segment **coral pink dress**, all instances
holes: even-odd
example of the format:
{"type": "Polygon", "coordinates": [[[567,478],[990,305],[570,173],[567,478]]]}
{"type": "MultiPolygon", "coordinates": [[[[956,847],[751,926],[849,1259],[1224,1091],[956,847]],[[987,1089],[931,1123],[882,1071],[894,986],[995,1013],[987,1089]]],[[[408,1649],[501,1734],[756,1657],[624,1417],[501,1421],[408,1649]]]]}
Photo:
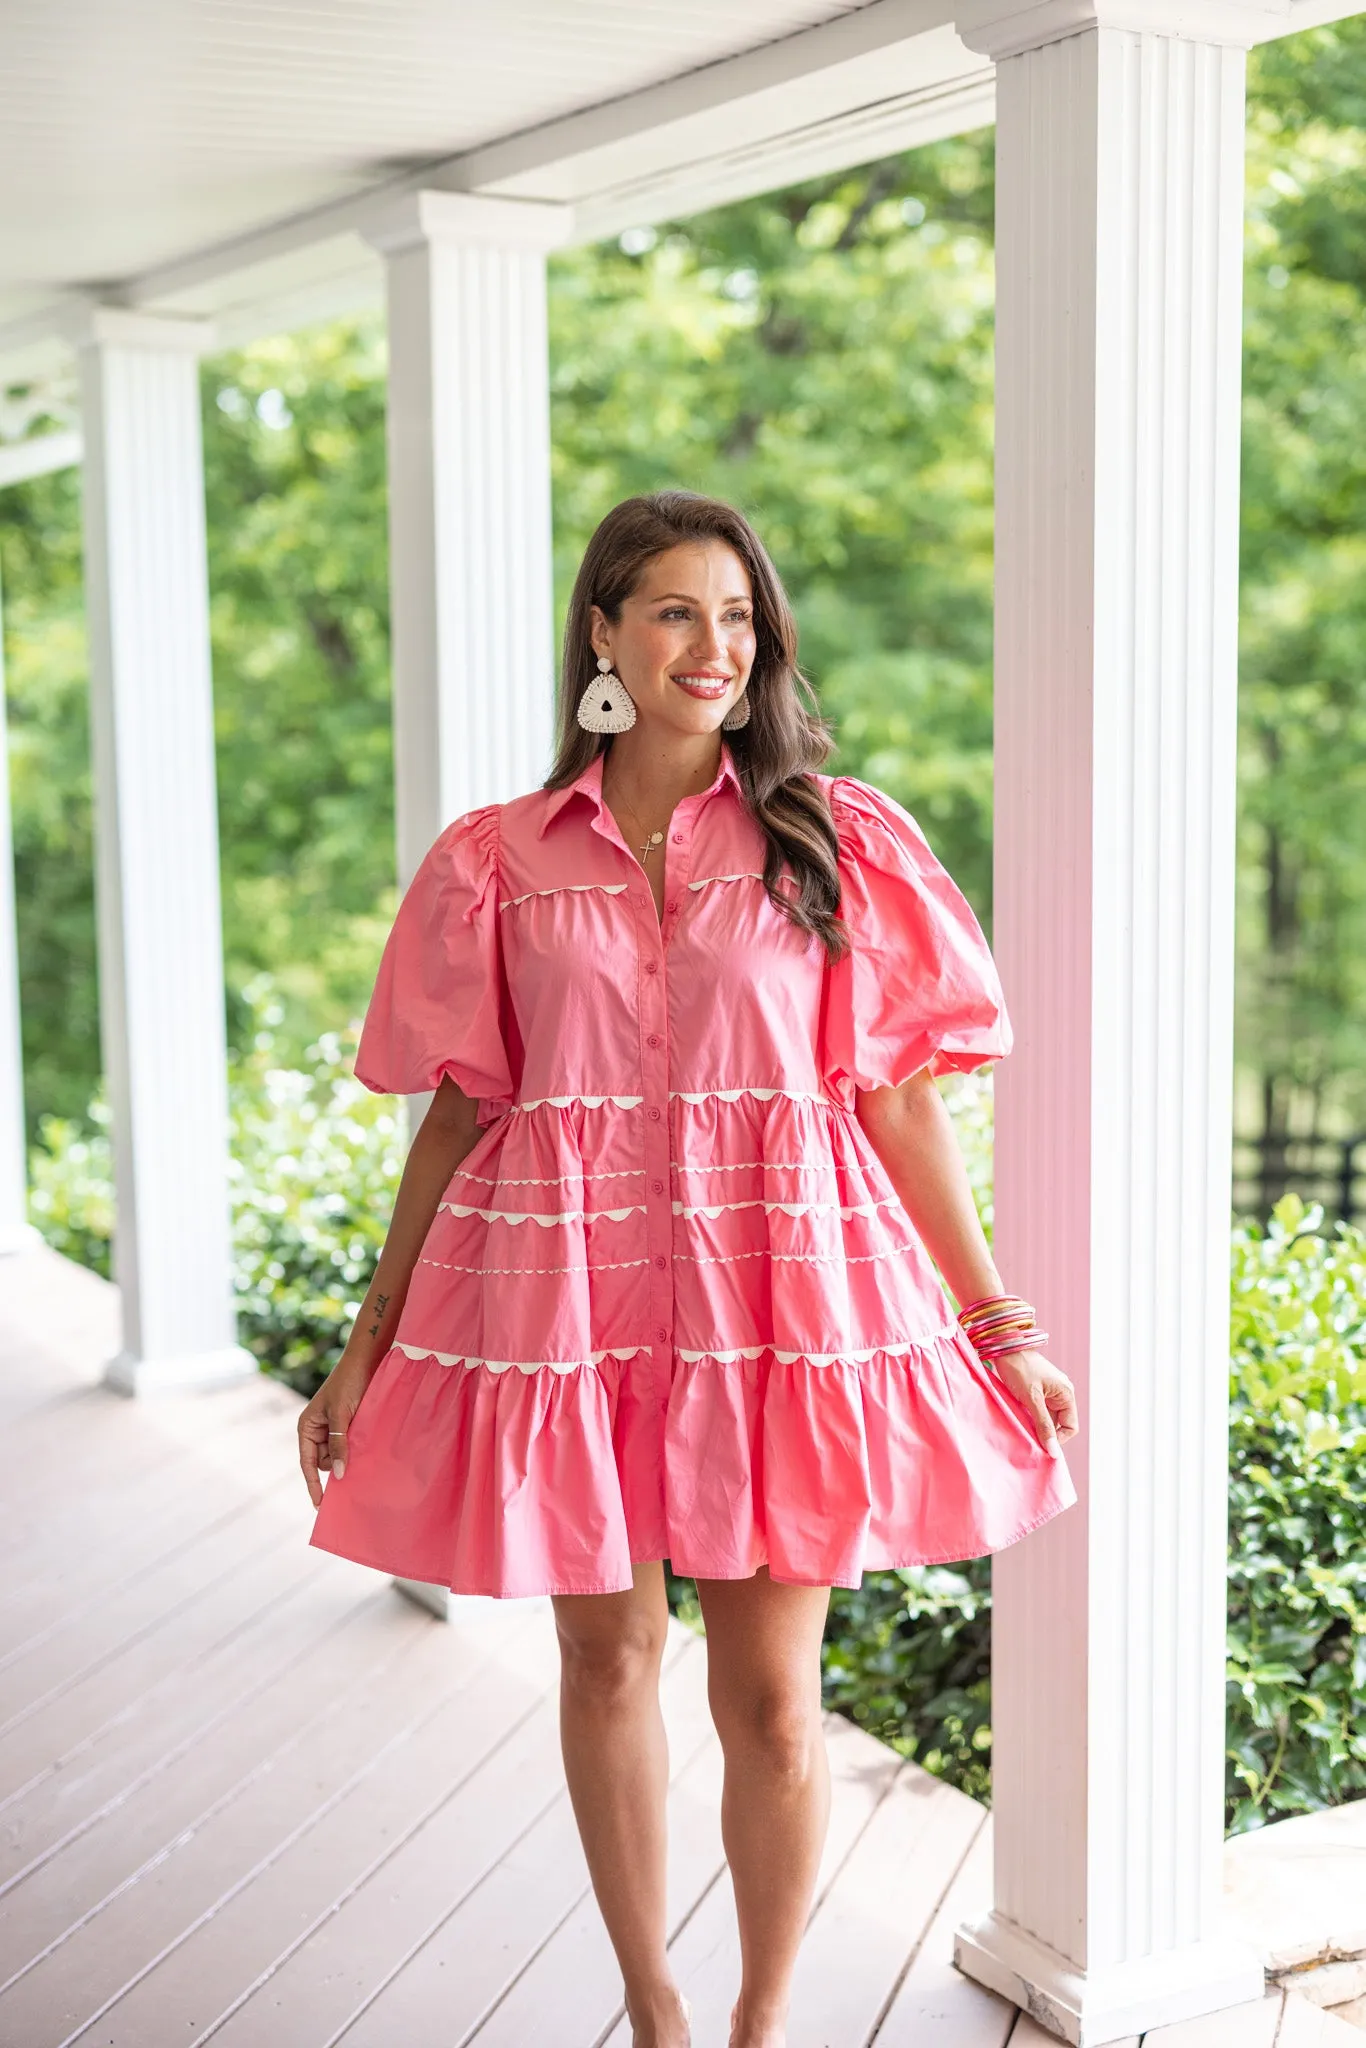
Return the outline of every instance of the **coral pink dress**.
{"type": "Polygon", "coordinates": [[[763,1563],[780,1582],[857,1586],[865,1569],[966,1559],[1005,1547],[1076,1500],[1066,1463],[1041,1447],[1027,1412],[957,1330],[949,1300],[854,1112],[854,1091],[979,1065],[1008,1051],[1011,1036],[994,967],[974,916],[906,811],[854,779],[821,777],[838,827],[849,955],[835,965],[776,909],[761,884],[765,840],[746,810],[728,747],[713,786],[677,805],[665,844],[667,895],[661,926],[646,877],[601,798],[602,754],[571,787],[469,812],[440,834],[405,895],[386,946],[355,1062],[358,1078],[375,1091],[430,1091],[445,1074],[480,1104],[481,1135],[449,1183],[416,1267],[398,1327],[353,1422],[346,1475],[329,1481],[311,1541],[362,1563],[473,1595],[585,1593],[629,1588],[632,1561],[665,1558],[685,1576],[747,1578],[763,1563]]]}

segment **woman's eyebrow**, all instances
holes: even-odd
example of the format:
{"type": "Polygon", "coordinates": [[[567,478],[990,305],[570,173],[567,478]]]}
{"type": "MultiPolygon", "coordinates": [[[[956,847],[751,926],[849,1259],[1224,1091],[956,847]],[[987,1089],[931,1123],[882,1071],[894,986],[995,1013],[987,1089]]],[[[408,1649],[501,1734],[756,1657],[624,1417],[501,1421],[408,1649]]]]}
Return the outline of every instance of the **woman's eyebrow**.
{"type": "MultiPolygon", "coordinates": [[[[672,599],[696,604],[702,602],[695,595],[679,592],[670,592],[657,595],[651,602],[662,602],[672,599]]],[[[728,605],[739,603],[750,603],[752,599],[746,594],[739,594],[723,599],[722,603],[728,605]]]]}

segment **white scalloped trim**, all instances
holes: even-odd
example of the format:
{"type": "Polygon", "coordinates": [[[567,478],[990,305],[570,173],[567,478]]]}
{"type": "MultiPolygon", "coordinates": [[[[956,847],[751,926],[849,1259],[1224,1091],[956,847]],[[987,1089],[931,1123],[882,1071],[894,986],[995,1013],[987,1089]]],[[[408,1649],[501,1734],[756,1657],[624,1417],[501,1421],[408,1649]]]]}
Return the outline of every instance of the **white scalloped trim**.
{"type": "Polygon", "coordinates": [[[444,1353],[429,1347],[419,1347],[397,1342],[392,1348],[415,1360],[433,1359],[445,1368],[461,1367],[467,1369],[482,1367],[495,1373],[515,1371],[530,1375],[543,1371],[565,1374],[597,1365],[607,1358],[625,1360],[651,1348],[645,1345],[594,1351],[585,1360],[563,1361],[503,1361],[444,1353]]]}
{"type": "Polygon", "coordinates": [[[492,1268],[485,1266],[471,1266],[438,1260],[423,1256],[418,1262],[442,1270],[488,1277],[552,1277],[569,1273],[584,1273],[647,1267],[651,1262],[649,1258],[618,1262],[596,1261],[590,1266],[586,1263],[552,1268],[492,1268]]]}
{"type": "Polygon", "coordinates": [[[713,1362],[726,1364],[757,1359],[769,1353],[781,1364],[801,1363],[820,1368],[839,1363],[862,1364],[882,1355],[897,1357],[910,1356],[925,1352],[937,1339],[954,1334],[950,1326],[917,1340],[900,1340],[859,1350],[849,1350],[822,1354],[802,1350],[790,1351],[771,1346],[746,1347],[729,1350],[691,1350],[678,1348],[676,1356],[685,1363],[713,1362]]]}
{"type": "Polygon", "coordinates": [[[692,1173],[718,1173],[742,1171],[780,1171],[825,1173],[832,1171],[850,1174],[856,1173],[866,1179],[866,1170],[862,1162],[847,1163],[839,1160],[829,1159],[821,1161],[789,1162],[762,1160],[728,1163],[703,1163],[673,1162],[677,1171],[692,1173]]]}
{"type": "Polygon", "coordinates": [[[560,1108],[573,1106],[577,1104],[592,1108],[600,1107],[608,1103],[624,1109],[640,1106],[644,1100],[644,1096],[598,1095],[575,1095],[571,1094],[525,1101],[512,1105],[513,1112],[528,1112],[547,1105],[560,1108]]]}
{"type": "Polygon", "coordinates": [[[689,890],[694,892],[715,883],[727,883],[747,879],[753,879],[762,882],[764,877],[760,871],[740,871],[734,873],[703,877],[688,883],[689,890]]]}
{"type": "Polygon", "coordinates": [[[775,1252],[766,1247],[728,1254],[705,1255],[684,1251],[674,1251],[674,1260],[700,1264],[727,1264],[743,1259],[764,1258],[777,1262],[808,1263],[812,1262],[869,1263],[879,1259],[917,1251],[921,1248],[914,1244],[892,1245],[870,1255],[847,1255],[841,1252],[825,1254],[812,1251],[789,1254],[775,1252]]]}
{"type": "Polygon", "coordinates": [[[830,1097],[816,1092],[752,1086],[744,1086],[730,1089],[713,1089],[702,1091],[671,1091],[669,1100],[679,1100],[694,1104],[716,1099],[733,1102],[746,1096],[765,1101],[781,1097],[796,1101],[818,1101],[837,1107],[830,1097]]]}
{"type": "Polygon", "coordinates": [[[499,1220],[512,1224],[532,1222],[548,1227],[565,1223],[601,1220],[621,1221],[632,1215],[646,1213],[646,1204],[641,1204],[594,1212],[581,1211],[552,1213],[526,1212],[510,1212],[442,1201],[438,1208],[460,1217],[477,1216],[484,1220],[499,1220]]]}
{"type": "Polygon", "coordinates": [[[523,1177],[473,1172],[458,1167],[454,1178],[463,1178],[495,1186],[559,1186],[571,1181],[581,1181],[611,1178],[642,1178],[646,1169],[590,1170],[570,1169],[560,1176],[540,1177],[523,1177]]]}
{"type": "MultiPolygon", "coordinates": [[[[925,1353],[938,1339],[954,1337],[954,1326],[947,1326],[918,1340],[900,1340],[857,1350],[817,1353],[766,1345],[720,1349],[695,1350],[678,1347],[675,1354],[683,1364],[714,1363],[723,1365],[756,1360],[769,1353],[779,1365],[803,1364],[819,1370],[837,1364],[861,1365],[879,1356],[904,1357],[925,1353]]],[[[653,1347],[645,1344],[596,1350],[580,1361],[503,1361],[442,1352],[430,1347],[398,1343],[391,1347],[415,1362],[432,1359],[444,1368],[484,1368],[496,1374],[514,1370],[529,1376],[546,1370],[560,1375],[596,1366],[608,1359],[623,1361],[649,1352],[653,1347]]]]}
{"type": "Polygon", "coordinates": [[[846,1206],[813,1202],[784,1202],[765,1200],[759,1198],[688,1206],[675,1201],[672,1206],[674,1215],[689,1218],[703,1216],[712,1220],[725,1211],[761,1208],[767,1213],[781,1212],[790,1216],[812,1213],[837,1213],[843,1221],[858,1216],[870,1216],[885,1208],[899,1206],[898,1199],[894,1196],[869,1203],[846,1206]]]}
{"type": "Polygon", "coordinates": [[[583,893],[594,892],[612,894],[623,893],[628,886],[625,882],[613,885],[599,883],[580,885],[558,885],[551,888],[528,891],[513,898],[501,900],[499,910],[514,906],[537,897],[542,897],[563,893],[583,893]]]}

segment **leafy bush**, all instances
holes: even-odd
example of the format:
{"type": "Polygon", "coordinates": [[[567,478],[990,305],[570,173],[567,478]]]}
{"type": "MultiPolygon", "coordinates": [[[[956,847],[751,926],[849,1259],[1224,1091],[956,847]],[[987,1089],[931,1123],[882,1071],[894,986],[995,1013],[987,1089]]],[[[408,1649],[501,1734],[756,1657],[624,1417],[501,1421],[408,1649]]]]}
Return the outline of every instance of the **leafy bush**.
{"type": "MultiPolygon", "coordinates": [[[[1266,1228],[1245,1222],[1233,1230],[1229,1612],[1228,1825],[1236,1831],[1366,1792],[1366,1325],[1366,1233],[1343,1225],[1325,1232],[1321,1213],[1287,1196],[1266,1228]]],[[[267,987],[256,988],[252,1046],[232,1067],[234,1237],[241,1334],[265,1367],[306,1393],[319,1383],[343,1344],[383,1237],[402,1165],[402,1134],[395,1106],[353,1080],[349,1036],[320,1039],[304,1072],[276,1065],[276,1007],[267,987]]],[[[825,1701],[921,1764],[982,1799],[990,1790],[989,1558],[953,1565],[866,1574],[861,1588],[833,1593],[823,1657],[825,1701]]],[[[96,1104],[89,1131],[50,1117],[33,1158],[31,1217],[66,1255],[107,1271],[111,1208],[107,1114],[96,1104]]],[[[990,1082],[974,1077],[948,1094],[979,1203],[990,1227],[990,1082]]],[[[670,1603],[685,1620],[699,1621],[692,1582],[670,1577],[670,1603]]]]}
{"type": "Polygon", "coordinates": [[[387,1230],[404,1158],[401,1112],[393,1099],[372,1094],[353,1076],[354,1034],[327,1034],[310,1049],[310,1064],[304,1072],[275,1065],[273,1031],[281,1012],[273,999],[257,996],[253,1048],[233,1069],[231,1085],[233,1233],[240,1339],[263,1364],[306,1395],[315,1390],[337,1358],[361,1303],[387,1230]]]}
{"type": "Polygon", "coordinates": [[[1291,1194],[1279,1202],[1267,1228],[1240,1225],[1233,1238],[1231,1463],[1228,1652],[1228,1815],[1233,1831],[1366,1794],[1366,1300],[1366,1232],[1344,1225],[1325,1233],[1322,1212],[1291,1194]]]}
{"type": "Polygon", "coordinates": [[[41,1144],[30,1149],[28,1208],[29,1220],[54,1250],[105,1277],[110,1277],[114,1211],[113,1173],[107,1104],[99,1096],[89,1105],[86,1123],[48,1113],[40,1119],[41,1144]]]}

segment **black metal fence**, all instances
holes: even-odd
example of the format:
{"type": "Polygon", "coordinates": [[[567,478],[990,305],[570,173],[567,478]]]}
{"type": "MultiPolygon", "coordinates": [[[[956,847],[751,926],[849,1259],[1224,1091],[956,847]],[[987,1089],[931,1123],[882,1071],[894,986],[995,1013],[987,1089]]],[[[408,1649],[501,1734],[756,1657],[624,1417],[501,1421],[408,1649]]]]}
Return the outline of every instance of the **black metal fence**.
{"type": "Polygon", "coordinates": [[[1327,1217],[1366,1223],[1366,1136],[1366,1132],[1344,1138],[1312,1138],[1269,1135],[1234,1137],[1233,1207],[1236,1214],[1267,1217],[1278,1200],[1288,1192],[1298,1193],[1306,1202],[1321,1203],[1327,1217]]]}

